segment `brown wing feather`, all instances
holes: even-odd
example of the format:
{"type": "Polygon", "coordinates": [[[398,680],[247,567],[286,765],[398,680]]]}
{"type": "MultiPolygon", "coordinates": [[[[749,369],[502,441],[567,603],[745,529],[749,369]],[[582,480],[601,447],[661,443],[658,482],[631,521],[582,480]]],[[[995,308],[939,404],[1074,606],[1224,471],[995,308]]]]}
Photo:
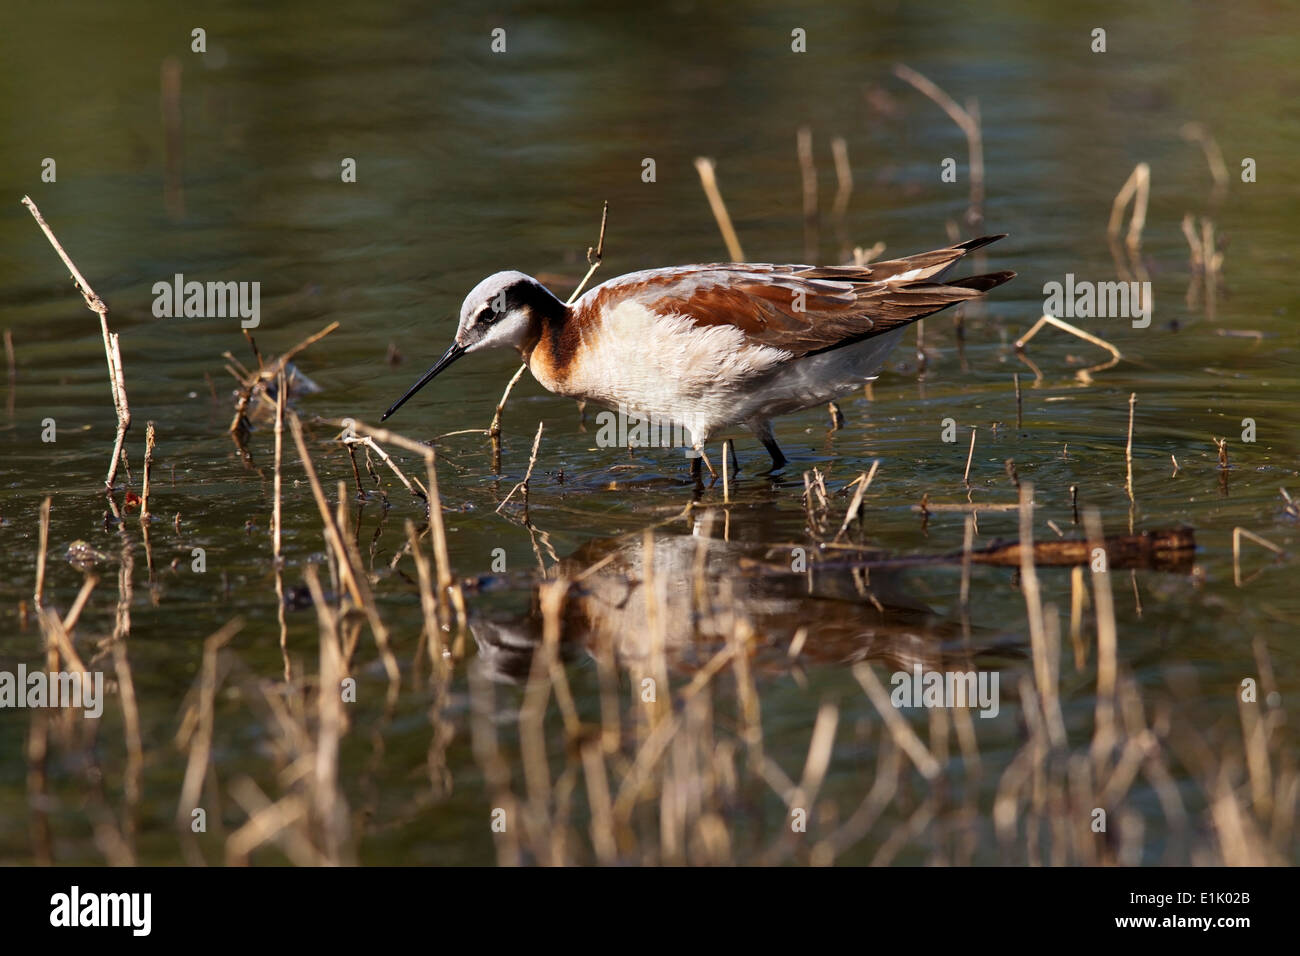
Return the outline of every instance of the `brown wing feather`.
{"type": "Polygon", "coordinates": [[[701,326],[730,325],[741,331],[751,343],[781,349],[798,356],[832,349],[898,328],[956,303],[975,298],[1015,275],[1009,271],[944,283],[934,281],[970,251],[1002,237],[984,237],[918,255],[861,266],[816,267],[801,265],[721,263],[653,270],[617,278],[590,291],[579,304],[583,308],[610,308],[628,298],[660,313],[685,315],[701,326]]]}

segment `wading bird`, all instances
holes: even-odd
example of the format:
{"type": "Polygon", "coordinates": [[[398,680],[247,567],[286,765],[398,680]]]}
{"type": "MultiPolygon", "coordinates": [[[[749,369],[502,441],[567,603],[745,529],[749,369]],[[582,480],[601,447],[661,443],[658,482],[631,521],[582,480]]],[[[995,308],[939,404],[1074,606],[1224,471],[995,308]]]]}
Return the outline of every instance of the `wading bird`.
{"type": "Polygon", "coordinates": [[[722,428],[739,425],[749,426],[771,455],[773,472],[787,463],[771,429],[771,418],[829,402],[871,381],[907,325],[954,304],[977,298],[1016,275],[1008,270],[943,282],[943,276],[966,254],[1004,237],[1000,235],[973,239],[930,252],[863,265],[827,266],[732,263],[688,265],[637,272],[611,279],[567,305],[535,279],[517,271],[501,271],[481,281],[464,300],[454,341],[444,354],[382,417],[387,419],[424,386],[466,353],[501,347],[515,347],[539,383],[552,393],[614,406],[651,421],[672,421],[688,429],[696,456],[691,469],[697,478],[705,443],[722,428]]]}

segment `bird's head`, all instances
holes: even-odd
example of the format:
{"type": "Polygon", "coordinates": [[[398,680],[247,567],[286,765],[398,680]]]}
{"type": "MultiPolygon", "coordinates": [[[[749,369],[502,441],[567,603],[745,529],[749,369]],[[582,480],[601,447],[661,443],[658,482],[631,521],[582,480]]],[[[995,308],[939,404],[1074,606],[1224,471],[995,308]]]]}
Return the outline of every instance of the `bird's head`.
{"type": "Polygon", "coordinates": [[[492,348],[514,347],[524,356],[540,338],[546,316],[562,313],[565,307],[554,295],[535,279],[518,271],[503,271],[492,275],[480,282],[466,297],[461,307],[457,330],[452,344],[444,354],[382,417],[381,421],[390,416],[425,385],[463,355],[492,348]]]}

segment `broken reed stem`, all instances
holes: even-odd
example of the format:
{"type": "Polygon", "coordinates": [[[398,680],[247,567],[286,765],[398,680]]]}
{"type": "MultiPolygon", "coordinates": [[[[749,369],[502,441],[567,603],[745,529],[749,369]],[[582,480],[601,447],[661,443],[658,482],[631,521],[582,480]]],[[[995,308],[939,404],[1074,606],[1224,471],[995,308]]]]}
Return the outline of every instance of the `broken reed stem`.
{"type": "MultiPolygon", "coordinates": [[[[335,556],[341,583],[346,587],[353,601],[365,614],[389,680],[390,696],[395,694],[400,682],[400,673],[396,659],[390,647],[388,631],[378,613],[368,579],[363,572],[360,557],[351,539],[343,531],[330,508],[307,449],[300,420],[296,414],[289,410],[289,424],[302,465],[307,477],[322,520],[326,541],[335,556]]],[[[339,495],[339,509],[346,507],[346,495],[339,495]]]]}
{"type": "Polygon", "coordinates": [[[39,615],[43,602],[43,592],[48,544],[50,516],[52,497],[48,496],[43,501],[40,508],[36,577],[33,595],[34,609],[39,615]]]}
{"type": "Polygon", "coordinates": [[[1132,444],[1136,393],[1131,393],[1129,401],[1129,415],[1126,450],[1126,490],[1131,504],[1134,500],[1132,478],[1132,444]]]}
{"type": "Polygon", "coordinates": [[[969,610],[970,583],[974,529],[976,520],[974,513],[967,513],[964,519],[964,527],[960,593],[959,603],[963,613],[969,610]]]}
{"type": "Polygon", "coordinates": [[[1243,587],[1240,562],[1241,539],[1244,537],[1268,549],[1279,556],[1286,553],[1281,547],[1246,529],[1239,526],[1233,529],[1232,543],[1233,551],[1234,583],[1237,588],[1243,587]]]}
{"type": "Polygon", "coordinates": [[[287,626],[282,571],[282,461],[284,418],[287,384],[286,372],[281,367],[276,375],[276,405],[274,427],[274,457],[273,498],[271,532],[273,555],[273,566],[277,599],[277,617],[285,683],[290,682],[291,670],[287,649],[287,626]]]}
{"type": "Polygon", "coordinates": [[[1013,373],[1013,377],[1015,389],[1017,420],[1017,433],[1019,434],[1022,429],[1022,393],[1019,373],[1013,373]]]}
{"type": "Polygon", "coordinates": [[[879,468],[880,460],[875,459],[868,473],[862,473],[857,480],[858,487],[847,511],[840,528],[833,540],[837,542],[847,531],[851,523],[857,515],[866,492],[879,468]]]}
{"type": "MultiPolygon", "coordinates": [[[[848,236],[844,226],[848,206],[853,190],[853,181],[846,140],[842,137],[835,137],[831,143],[837,179],[837,190],[831,212],[832,219],[842,236],[848,236]]],[[[840,258],[844,260],[848,258],[850,253],[846,242],[840,258]]]]}
{"type": "Polygon", "coordinates": [[[419,455],[426,463],[426,482],[428,514],[437,568],[439,609],[444,621],[451,615],[447,605],[448,593],[455,608],[458,626],[463,629],[466,623],[466,615],[463,592],[460,586],[453,583],[436,473],[436,455],[432,447],[383,428],[368,425],[356,419],[350,419],[354,430],[385,444],[398,446],[419,455]]]}
{"type": "Polygon", "coordinates": [[[188,750],[187,763],[176,813],[176,825],[184,831],[189,831],[192,812],[197,808],[209,765],[213,732],[217,677],[218,654],[221,648],[233,638],[243,626],[242,618],[234,618],[204,641],[195,716],[194,731],[184,743],[181,736],[188,721],[183,721],[182,730],[178,735],[178,743],[188,750]]]}
{"type": "Polygon", "coordinates": [[[529,462],[524,479],[514,486],[497,508],[495,513],[499,514],[515,493],[522,489],[525,517],[527,516],[528,506],[528,488],[538,452],[544,426],[544,422],[539,422],[531,452],[529,462]]]}
{"type": "Polygon", "coordinates": [[[702,157],[695,159],[695,165],[711,209],[728,250],[728,254],[734,262],[744,262],[744,254],[717,185],[715,173],[715,164],[712,159],[702,157]]]}
{"type": "Polygon", "coordinates": [[[1090,553],[1095,556],[1090,564],[1093,583],[1093,599],[1097,628],[1097,669],[1094,735],[1090,750],[1094,764],[1100,771],[1111,753],[1115,742],[1114,723],[1117,676],[1117,630],[1112,592],[1109,576],[1109,556],[1106,551],[1100,512],[1095,508],[1089,508],[1084,511],[1083,522],[1090,553]]]}
{"type": "Polygon", "coordinates": [[[16,382],[17,376],[15,351],[11,329],[6,328],[3,333],[3,337],[6,359],[8,390],[7,388],[6,410],[7,416],[12,419],[15,411],[16,395],[16,382]]]}
{"type": "Polygon", "coordinates": [[[969,488],[969,475],[973,458],[973,454],[975,446],[976,436],[976,427],[972,425],[971,432],[971,438],[967,461],[963,477],[963,484],[969,488]]]}
{"type": "Polygon", "coordinates": [[[444,643],[442,637],[442,627],[428,558],[419,546],[419,538],[413,521],[406,519],[405,528],[411,552],[417,570],[417,580],[428,648],[428,652],[433,672],[440,676],[445,675],[447,664],[444,655],[444,643]]]}
{"type": "Polygon", "coordinates": [[[969,223],[975,226],[982,218],[982,208],[984,197],[984,164],[981,127],[977,100],[968,100],[968,108],[963,108],[948,94],[926,77],[903,64],[896,64],[893,73],[920,91],[941,107],[965,135],[968,147],[968,163],[970,182],[970,205],[967,216],[969,223]]]}
{"type": "Polygon", "coordinates": [[[1034,556],[1033,515],[1034,511],[1033,484],[1027,481],[1020,485],[1019,518],[1020,569],[1020,587],[1026,603],[1035,681],[1040,705],[1047,724],[1052,745],[1059,746],[1065,742],[1065,731],[1053,676],[1058,669],[1059,663],[1050,659],[1044,612],[1034,556]]]}
{"type": "Polygon", "coordinates": [[[148,421],[146,427],[146,447],[143,471],[140,518],[141,523],[147,523],[150,517],[149,507],[151,484],[151,474],[153,462],[153,453],[155,445],[155,425],[154,421],[148,421]]]}
{"type": "MultiPolygon", "coordinates": [[[[129,812],[133,815],[141,794],[141,774],[144,760],[138,707],[131,670],[127,655],[126,640],[113,641],[113,657],[123,715],[124,734],[127,750],[127,761],[125,777],[125,795],[129,812]]],[[[129,829],[134,831],[134,822],[130,820],[129,829]]]]}
{"type": "Polygon", "coordinates": [[[528,367],[527,362],[523,362],[509,381],[496,407],[488,432],[490,437],[495,440],[499,439],[501,431],[501,417],[509,396],[514,387],[528,367]]]}
{"type": "Polygon", "coordinates": [[[804,215],[805,251],[806,261],[813,264],[817,262],[819,254],[818,203],[818,189],[817,174],[813,154],[812,132],[810,127],[804,126],[798,129],[796,139],[798,160],[801,173],[803,215],[804,215]]]}
{"type": "Polygon", "coordinates": [[[1113,244],[1118,240],[1124,211],[1129,202],[1133,200],[1133,210],[1126,238],[1126,244],[1131,252],[1136,252],[1140,244],[1141,236],[1145,223],[1149,196],[1150,168],[1146,162],[1138,163],[1115,197],[1107,230],[1108,237],[1113,244]]]}
{"type": "Polygon", "coordinates": [[[587,251],[587,259],[590,267],[581,281],[566,301],[566,305],[572,305],[579,296],[586,285],[601,263],[604,252],[604,243],[609,205],[607,199],[603,206],[601,224],[597,246],[593,250],[590,246],[587,251]]]}
{"type": "Polygon", "coordinates": [[[728,460],[728,456],[731,446],[731,439],[726,439],[723,444],[721,465],[724,489],[724,504],[730,504],[730,469],[728,460]]]}
{"type": "Polygon", "coordinates": [[[881,683],[869,663],[861,663],[853,666],[853,674],[864,690],[882,719],[893,741],[910,760],[927,781],[933,781],[942,773],[942,767],[899,711],[890,701],[890,694],[881,683]]]}
{"type": "Polygon", "coordinates": [[[1190,142],[1194,142],[1201,146],[1214,183],[1213,198],[1219,198],[1228,185],[1229,176],[1222,152],[1216,140],[1209,132],[1207,127],[1199,122],[1189,122],[1184,124],[1180,131],[1183,138],[1190,142]]]}
{"type": "Polygon", "coordinates": [[[1109,362],[1075,373],[1086,382],[1089,373],[1110,368],[1117,364],[1122,357],[1120,350],[1108,342],[1054,316],[1044,314],[1035,323],[1027,333],[1015,341],[1014,347],[1017,352],[1023,351],[1026,345],[1044,325],[1051,325],[1110,352],[1112,358],[1109,362]]]}
{"type": "Polygon", "coordinates": [[[348,448],[350,454],[359,496],[363,497],[364,493],[356,464],[353,445],[360,444],[373,451],[390,469],[413,496],[427,499],[427,490],[418,478],[408,478],[400,468],[375,440],[369,436],[357,436],[352,433],[355,423],[345,418],[342,423],[344,432],[340,439],[348,448]]]}
{"type": "Polygon", "coordinates": [[[277,374],[277,394],[274,427],[274,465],[272,522],[271,532],[274,564],[278,570],[281,563],[282,497],[282,457],[286,378],[283,368],[277,374]]]}
{"type": "Polygon", "coordinates": [[[99,316],[117,422],[117,426],[113,454],[105,481],[108,491],[112,491],[118,465],[122,455],[125,436],[130,427],[131,418],[125,385],[118,336],[110,332],[107,321],[107,306],[91,287],[64,249],[35,204],[27,195],[21,201],[28,209],[52,246],[70,272],[78,290],[82,294],[88,308],[99,316]]]}

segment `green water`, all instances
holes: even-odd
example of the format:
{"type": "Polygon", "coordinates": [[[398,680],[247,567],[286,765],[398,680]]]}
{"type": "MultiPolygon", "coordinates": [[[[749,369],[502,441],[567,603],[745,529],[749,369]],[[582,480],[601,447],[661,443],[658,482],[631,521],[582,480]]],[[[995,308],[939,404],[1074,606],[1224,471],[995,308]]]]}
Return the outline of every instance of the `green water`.
{"type": "MultiPolygon", "coordinates": [[[[1104,4],[1089,10],[1022,3],[821,5],[812,10],[681,2],[660,10],[567,4],[457,13],[441,5],[307,3],[200,7],[49,2],[9,12],[0,110],[0,326],[12,331],[17,370],[0,424],[0,671],[41,662],[44,642],[30,612],[40,501],[53,497],[45,600],[65,613],[84,580],[63,554],[78,539],[107,555],[77,632],[86,661],[113,630],[123,548],[134,557],[129,651],[146,753],[134,851],[141,862],[181,862],[173,819],[186,760],[172,739],[201,662],[203,639],[238,613],[245,624],[229,646],[241,680],[282,676],[270,543],[272,438],[256,431],[245,462],[226,433],[233,405],[223,352],[252,361],[236,319],[154,318],[152,284],[172,278],[261,282],[260,347],[269,357],[335,320],[341,327],[298,360],[322,391],[298,403],[303,417],[376,419],[449,343],[463,294],[500,268],[550,275],[563,295],[584,271],[604,199],[611,205],[602,279],[633,270],[726,257],[691,161],[709,155],[749,260],[802,261],[806,253],[795,130],[812,127],[822,203],[820,258],[838,262],[831,138],[845,137],[855,185],[844,226],[851,244],[902,255],[944,245],[966,209],[966,141],[939,108],[889,72],[904,61],[981,111],[987,173],[984,229],[1011,235],[988,250],[984,266],[1020,274],[965,317],[961,350],[950,312],[926,321],[923,375],[910,333],[873,389],[844,399],[845,428],[829,434],[825,408],[779,420],[776,436],[794,463],[778,481],[754,476],[766,457],[750,436],[737,436],[742,473],[724,535],[760,557],[809,541],[801,472],[818,466],[834,492],[880,461],[863,506],[862,540],[891,554],[944,553],[962,548],[962,515],[914,513],[918,501],[961,502],[970,426],[978,429],[970,479],[976,501],[1014,502],[1005,460],[1037,488],[1036,537],[1073,532],[1069,488],[1102,513],[1107,533],[1192,525],[1199,545],[1195,573],[1114,573],[1120,666],[1158,706],[1215,741],[1239,739],[1237,687],[1260,672],[1252,641],[1264,642],[1284,707],[1298,694],[1294,565],[1247,543],[1244,587],[1233,583],[1232,529],[1240,525],[1294,554],[1300,533],[1278,489],[1300,496],[1295,266],[1299,17],[1287,3],[1104,4]],[[1156,304],[1148,329],[1117,319],[1078,320],[1125,356],[1084,385],[1074,373],[1107,357],[1093,346],[1048,328],[1027,349],[1041,379],[1011,348],[1042,312],[1045,281],[1116,278],[1104,235],[1112,199],[1138,161],[1151,164],[1151,198],[1141,250],[1156,304]],[[29,193],[111,311],[135,422],[127,443],[137,492],[146,420],[157,425],[151,584],[138,520],[113,523],[101,488],[115,426],[99,329],[19,199],[29,193]],[[1226,254],[1213,309],[1188,301],[1188,249],[1179,224],[1186,212],[1211,215],[1226,254]],[[159,73],[167,57],[181,65],[179,188],[169,203],[159,73]],[[1205,156],[1179,129],[1202,122],[1222,148],[1229,181],[1216,201],[1205,156]],[[1136,393],[1131,515],[1124,456],[1129,394],[1136,393]],[[1213,437],[1227,437],[1231,469],[1220,470],[1213,437]],[[1017,430],[1013,372],[1022,375],[1023,425],[1017,430]],[[1171,691],[1170,675],[1191,671],[1195,690],[1171,691]],[[943,158],[956,157],[959,183],[940,181],[943,158]],[[1107,29],[1107,53],[1089,51],[1095,26],[1107,29]],[[206,29],[207,54],[189,51],[193,28],[206,29]],[[807,53],[790,51],[793,28],[807,30],[807,53]],[[342,158],[356,159],[357,182],[340,181],[342,158]],[[1257,160],[1257,182],[1241,182],[1242,158],[1257,160]],[[496,26],[507,29],[506,53],[489,50],[496,26]],[[191,571],[193,548],[205,549],[206,573],[191,571]],[[41,182],[44,158],[56,160],[57,181],[41,182]],[[642,181],[643,159],[655,159],[656,182],[642,181]],[[941,440],[946,418],[958,424],[958,441],[941,440]]],[[[616,547],[635,566],[641,530],[682,510],[693,497],[679,452],[600,449],[573,405],[524,378],[507,408],[500,477],[482,436],[460,434],[437,443],[451,560],[458,577],[493,579],[468,598],[478,626],[446,699],[448,788],[432,788],[425,770],[433,693],[413,675],[421,617],[409,557],[389,568],[421,506],[384,474],[390,510],[374,497],[354,517],[356,538],[404,672],[400,698],[386,716],[384,675],[367,635],[354,665],[360,688],[340,762],[359,860],[372,863],[489,863],[496,860],[482,773],[469,745],[466,666],[508,677],[511,655],[491,655],[490,633],[537,639],[529,602],[538,564],[528,527],[494,512],[525,469],[537,422],[546,426],[530,493],[530,518],[558,557],[584,567],[616,547]]],[[[797,778],[819,703],[835,702],[841,720],[823,794],[846,817],[870,783],[880,719],[845,664],[932,659],[955,641],[960,573],[952,566],[897,571],[874,583],[893,614],[883,621],[846,578],[826,575],[815,600],[789,593],[776,608],[743,589],[736,599],[760,624],[759,687],[768,755],[797,778]],[[809,629],[798,673],[780,662],[800,625],[809,629]]],[[[516,359],[494,352],[468,358],[420,394],[390,424],[417,439],[486,425],[516,359]]],[[[1009,569],[973,570],[972,639],[1008,689],[1028,672],[1025,603],[1009,569]]],[[[30,711],[0,710],[0,862],[34,861],[26,749],[30,711]]],[[[265,715],[228,694],[218,700],[211,775],[219,792],[243,773],[276,790],[265,715]]],[[[99,862],[84,764],[55,750],[48,765],[53,859],[99,862]]],[[[318,512],[291,449],[283,507],[287,588],[326,553],[318,512]]],[[[121,807],[125,757],[121,709],[110,695],[93,744],[108,806],[121,807]]],[[[985,766],[996,778],[1025,738],[1016,694],[1006,690],[999,718],[977,722],[985,766]]],[[[1094,657],[1077,673],[1066,649],[1061,693],[1073,744],[1090,735],[1094,657]]],[[[314,462],[329,493],[353,471],[327,426],[309,427],[314,462]]],[[[289,657],[297,673],[316,671],[317,623],[311,610],[289,612],[289,657]]],[[[777,834],[785,812],[772,793],[735,810],[735,832],[777,834]]],[[[1169,859],[1158,804],[1140,780],[1130,798],[1147,816],[1142,861],[1169,859]]],[[[673,681],[686,680],[717,645],[672,633],[673,681]]],[[[225,796],[202,848],[212,862],[246,815],[225,796]]],[[[569,668],[581,711],[597,707],[591,660],[576,650],[569,668]]],[[[869,863],[904,812],[887,809],[880,826],[841,858],[869,863]]],[[[694,549],[692,518],[660,526],[656,553],[694,549]]],[[[948,832],[943,819],[892,858],[923,863],[948,832]]],[[[1017,534],[1014,512],[981,515],[977,546],[1017,534]]],[[[1044,601],[1069,610],[1069,572],[1043,570],[1044,601]]],[[[523,691],[503,682],[495,698],[507,725],[523,691]]],[[[831,536],[852,493],[832,497],[831,536]]],[[[995,845],[981,840],[973,859],[996,863],[995,845]]],[[[1276,852],[1300,859],[1293,835],[1276,852]]],[[[635,644],[637,620],[617,624],[635,644]]]]}

